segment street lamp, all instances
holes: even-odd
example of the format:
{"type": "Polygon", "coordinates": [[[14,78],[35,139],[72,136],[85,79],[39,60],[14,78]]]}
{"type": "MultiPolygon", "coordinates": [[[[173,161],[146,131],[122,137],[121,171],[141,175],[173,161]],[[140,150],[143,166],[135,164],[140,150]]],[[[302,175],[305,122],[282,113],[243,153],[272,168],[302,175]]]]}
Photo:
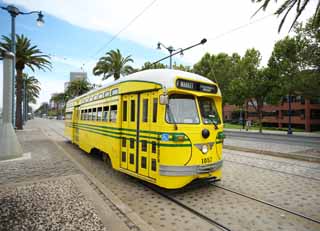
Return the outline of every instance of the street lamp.
{"type": "Polygon", "coordinates": [[[171,70],[172,68],[172,53],[176,51],[179,51],[181,56],[183,55],[183,53],[182,48],[176,49],[175,49],[171,46],[167,47],[163,44],[160,42],[159,41],[157,45],[157,49],[159,49],[160,51],[161,47],[161,46],[166,49],[167,49],[170,54],[170,64],[169,66],[171,70]]]}
{"type": "Polygon", "coordinates": [[[182,48],[176,49],[175,49],[171,46],[167,47],[162,44],[163,43],[158,42],[157,47],[159,49],[161,49],[161,45],[162,46],[168,50],[170,54],[170,55],[163,58],[151,64],[154,65],[168,58],[170,58],[170,69],[172,69],[172,56],[176,55],[176,54],[180,53],[180,55],[182,55],[185,53],[183,52],[199,45],[202,45],[206,43],[207,41],[207,39],[203,38],[199,43],[195,44],[183,49],[182,48]]]}
{"type": "MultiPolygon", "coordinates": [[[[37,23],[38,26],[42,26],[44,23],[43,17],[44,17],[41,11],[37,11],[23,12],[21,11],[16,7],[12,5],[9,5],[5,7],[1,6],[1,9],[6,10],[11,16],[11,51],[15,56],[16,52],[16,48],[15,35],[16,37],[15,28],[15,20],[16,16],[21,15],[23,15],[38,14],[37,23]]],[[[15,126],[15,101],[14,103],[15,95],[15,71],[16,57],[14,56],[12,68],[12,118],[12,122],[14,128],[15,126]]],[[[24,107],[26,106],[25,104],[24,107]]]]}

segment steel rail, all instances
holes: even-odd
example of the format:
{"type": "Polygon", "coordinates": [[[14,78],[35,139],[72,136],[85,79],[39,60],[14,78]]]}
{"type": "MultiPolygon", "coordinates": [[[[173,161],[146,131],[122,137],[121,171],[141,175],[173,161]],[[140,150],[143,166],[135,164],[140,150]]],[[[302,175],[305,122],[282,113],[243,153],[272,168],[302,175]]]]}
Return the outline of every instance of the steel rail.
{"type": "Polygon", "coordinates": [[[320,224],[320,220],[317,220],[307,216],[300,213],[289,210],[280,206],[275,205],[271,203],[264,201],[254,197],[241,193],[225,187],[216,185],[217,184],[210,184],[213,186],[230,192],[241,196],[261,203],[278,209],[294,215],[308,220],[314,222],[318,224],[320,224]]]}
{"type": "Polygon", "coordinates": [[[208,217],[192,208],[188,206],[176,199],[172,197],[168,194],[164,192],[155,186],[153,185],[148,184],[150,183],[140,181],[141,184],[160,195],[165,198],[178,205],[195,215],[199,217],[209,223],[224,231],[232,231],[231,229],[222,224],[215,220],[208,217]]]}

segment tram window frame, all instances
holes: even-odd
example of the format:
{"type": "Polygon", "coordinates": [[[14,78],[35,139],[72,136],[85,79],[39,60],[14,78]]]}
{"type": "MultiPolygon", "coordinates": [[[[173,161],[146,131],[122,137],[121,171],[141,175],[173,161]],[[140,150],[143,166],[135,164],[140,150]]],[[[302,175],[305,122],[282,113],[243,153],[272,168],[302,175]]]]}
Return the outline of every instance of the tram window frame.
{"type": "Polygon", "coordinates": [[[98,107],[97,110],[97,121],[101,121],[102,117],[102,107],[98,107]]]}
{"type": "Polygon", "coordinates": [[[141,140],[141,151],[143,152],[147,152],[147,141],[145,140],[141,140]]]}
{"type": "Polygon", "coordinates": [[[110,108],[110,122],[116,123],[117,121],[117,105],[111,105],[110,108]],[[114,112],[114,116],[113,114],[114,112]]]}
{"type": "Polygon", "coordinates": [[[143,99],[143,108],[142,112],[143,112],[142,118],[142,122],[148,122],[148,106],[149,100],[147,99],[143,99]]]}
{"type": "Polygon", "coordinates": [[[93,108],[92,111],[92,120],[95,121],[97,117],[97,108],[93,108]]]}
{"type": "Polygon", "coordinates": [[[122,119],[123,121],[127,121],[127,108],[128,104],[127,106],[127,100],[123,101],[123,112],[122,119]]]}
{"type": "Polygon", "coordinates": [[[90,109],[92,108],[88,109],[88,120],[91,120],[92,118],[92,109],[90,109]]]}
{"type": "Polygon", "coordinates": [[[157,145],[155,141],[152,141],[152,153],[156,153],[157,151],[157,145]]]}
{"type": "Polygon", "coordinates": [[[130,138],[130,148],[133,149],[134,149],[135,145],[135,142],[133,138],[130,138]]]}
{"type": "Polygon", "coordinates": [[[109,122],[109,106],[104,106],[103,109],[102,121],[107,122],[109,122]]]}
{"type": "Polygon", "coordinates": [[[83,120],[87,120],[88,110],[86,109],[84,109],[84,115],[83,120]]]}
{"type": "Polygon", "coordinates": [[[127,138],[126,137],[122,137],[122,147],[126,147],[127,145],[126,146],[127,141],[126,143],[127,138]]]}
{"type": "Polygon", "coordinates": [[[151,158],[153,159],[152,160],[151,163],[152,161],[151,165],[151,169],[152,171],[156,171],[157,167],[156,168],[157,164],[156,159],[151,158]]]}
{"type": "Polygon", "coordinates": [[[158,108],[158,100],[159,99],[155,98],[153,100],[153,118],[152,122],[155,123],[157,122],[157,118],[158,108]]]}
{"type": "Polygon", "coordinates": [[[141,168],[142,168],[146,169],[147,167],[147,158],[143,156],[141,158],[141,168]]]}
{"type": "Polygon", "coordinates": [[[131,100],[131,101],[130,105],[131,103],[130,112],[130,120],[131,122],[135,122],[135,100],[131,100]]]}

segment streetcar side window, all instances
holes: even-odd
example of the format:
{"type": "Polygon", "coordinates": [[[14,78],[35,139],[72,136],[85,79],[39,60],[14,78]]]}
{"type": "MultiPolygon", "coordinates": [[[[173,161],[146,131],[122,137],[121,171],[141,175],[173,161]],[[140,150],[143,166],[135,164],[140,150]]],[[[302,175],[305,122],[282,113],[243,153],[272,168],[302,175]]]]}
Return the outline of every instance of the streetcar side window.
{"type": "Polygon", "coordinates": [[[110,113],[110,122],[116,122],[117,112],[117,105],[111,105],[110,110],[111,108],[110,113]]]}
{"type": "Polygon", "coordinates": [[[97,117],[97,121],[101,121],[102,115],[102,107],[100,107],[98,108],[97,117]]]}
{"type": "Polygon", "coordinates": [[[80,119],[83,120],[84,110],[82,110],[80,111],[81,115],[80,113],[80,119]]]}
{"type": "Polygon", "coordinates": [[[143,119],[142,121],[144,122],[148,122],[148,99],[143,99],[143,114],[142,118],[143,116],[142,120],[143,119]]]}
{"type": "Polygon", "coordinates": [[[88,112],[87,114],[87,109],[84,110],[84,115],[83,120],[87,120],[87,116],[88,112]]]}
{"type": "Polygon", "coordinates": [[[153,121],[151,122],[155,122],[153,123],[157,122],[157,112],[158,114],[157,110],[158,104],[158,100],[159,99],[155,98],[153,100],[153,121]]]}
{"type": "Polygon", "coordinates": [[[131,122],[134,122],[135,120],[135,100],[131,100],[131,114],[130,112],[131,116],[131,122]]]}
{"type": "Polygon", "coordinates": [[[123,101],[123,121],[127,121],[127,101],[123,101]]]}
{"type": "Polygon", "coordinates": [[[92,112],[91,109],[88,109],[88,120],[91,120],[92,116],[92,112]]]}
{"type": "Polygon", "coordinates": [[[96,113],[97,115],[96,111],[97,112],[96,108],[93,108],[92,113],[92,120],[96,120],[96,113]]]}
{"type": "Polygon", "coordinates": [[[109,107],[110,106],[104,106],[103,109],[103,115],[102,120],[106,122],[108,122],[109,107]]]}

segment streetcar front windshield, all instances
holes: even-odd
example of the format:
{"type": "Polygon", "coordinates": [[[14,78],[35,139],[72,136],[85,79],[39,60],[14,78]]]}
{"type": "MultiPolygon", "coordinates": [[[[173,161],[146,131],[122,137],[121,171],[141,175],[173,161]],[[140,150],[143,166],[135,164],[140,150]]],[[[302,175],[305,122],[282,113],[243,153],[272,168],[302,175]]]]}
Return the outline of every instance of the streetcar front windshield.
{"type": "Polygon", "coordinates": [[[204,97],[198,97],[199,106],[202,119],[202,122],[205,124],[220,124],[221,122],[215,106],[214,100],[212,98],[204,97]]]}
{"type": "Polygon", "coordinates": [[[199,124],[200,120],[198,114],[195,98],[193,96],[189,95],[182,95],[174,94],[169,97],[169,104],[167,105],[166,112],[166,120],[168,123],[189,124],[199,124]]]}

